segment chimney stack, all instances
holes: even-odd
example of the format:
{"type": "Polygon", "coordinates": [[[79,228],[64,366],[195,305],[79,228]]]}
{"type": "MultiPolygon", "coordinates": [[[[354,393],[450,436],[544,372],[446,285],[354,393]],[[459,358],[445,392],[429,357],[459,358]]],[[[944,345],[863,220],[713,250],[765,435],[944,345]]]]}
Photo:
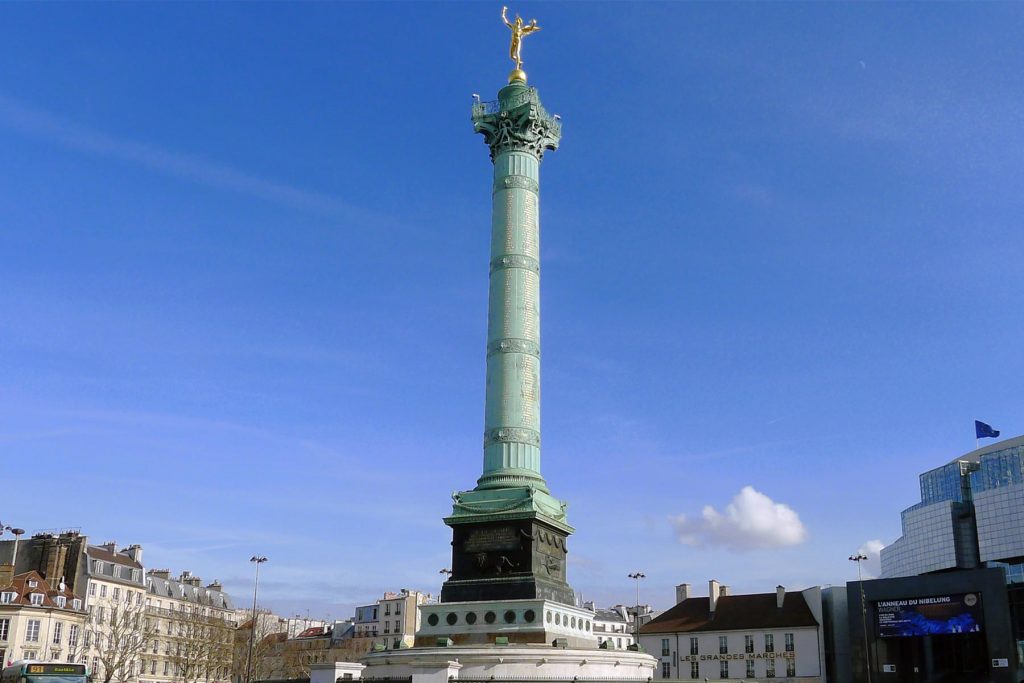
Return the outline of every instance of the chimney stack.
{"type": "Polygon", "coordinates": [[[161,579],[168,580],[170,579],[170,573],[169,569],[153,569],[149,570],[148,574],[161,579]]]}
{"type": "Polygon", "coordinates": [[[115,541],[109,541],[99,546],[108,552],[112,553],[112,554],[116,552],[117,545],[115,541]]]}
{"type": "Polygon", "coordinates": [[[719,591],[719,596],[724,597],[730,595],[730,587],[726,585],[721,585],[719,591]]]}
{"type": "Polygon", "coordinates": [[[141,545],[137,544],[132,544],[123,550],[131,559],[141,565],[142,563],[142,549],[141,545]]]}
{"type": "Polygon", "coordinates": [[[709,610],[711,614],[714,614],[719,594],[719,589],[720,585],[718,581],[712,578],[709,582],[709,610]]]}
{"type": "Polygon", "coordinates": [[[223,587],[220,581],[216,579],[206,587],[210,589],[217,591],[222,591],[223,587]]]}
{"type": "Polygon", "coordinates": [[[776,588],[777,608],[782,609],[784,603],[785,593],[785,587],[779,584],[776,588]]]}
{"type": "Polygon", "coordinates": [[[686,601],[691,595],[691,585],[688,583],[683,583],[676,586],[676,604],[686,601]]]}

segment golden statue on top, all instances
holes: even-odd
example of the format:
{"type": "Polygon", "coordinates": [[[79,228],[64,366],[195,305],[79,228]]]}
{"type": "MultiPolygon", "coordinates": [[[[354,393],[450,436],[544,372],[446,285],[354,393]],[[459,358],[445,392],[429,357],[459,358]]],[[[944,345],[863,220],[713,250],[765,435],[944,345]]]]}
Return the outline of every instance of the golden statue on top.
{"type": "Polygon", "coordinates": [[[511,31],[510,58],[515,64],[515,69],[510,73],[509,81],[520,80],[526,82],[526,74],[521,68],[522,64],[521,51],[522,39],[526,36],[541,29],[537,24],[537,19],[532,19],[530,23],[525,23],[520,16],[516,15],[514,22],[510,22],[507,16],[507,7],[503,6],[501,15],[504,22],[511,31]]]}

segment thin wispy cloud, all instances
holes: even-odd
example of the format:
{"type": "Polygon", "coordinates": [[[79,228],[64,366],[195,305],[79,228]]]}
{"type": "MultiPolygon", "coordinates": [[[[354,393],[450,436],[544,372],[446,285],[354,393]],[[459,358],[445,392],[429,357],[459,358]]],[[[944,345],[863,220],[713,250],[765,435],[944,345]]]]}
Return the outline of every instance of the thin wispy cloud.
{"type": "Polygon", "coordinates": [[[0,125],[83,152],[134,164],[156,172],[173,176],[213,188],[231,191],[302,210],[344,218],[364,220],[383,220],[382,216],[354,206],[336,197],[256,176],[220,163],[168,150],[146,143],[118,137],[79,124],[61,116],[32,107],[0,94],[0,125]]]}

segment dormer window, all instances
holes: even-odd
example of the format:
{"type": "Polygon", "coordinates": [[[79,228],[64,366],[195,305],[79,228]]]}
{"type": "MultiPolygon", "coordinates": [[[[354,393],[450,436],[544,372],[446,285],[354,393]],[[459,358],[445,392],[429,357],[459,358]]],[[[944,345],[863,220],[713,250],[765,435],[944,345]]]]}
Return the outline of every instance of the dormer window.
{"type": "Polygon", "coordinates": [[[66,605],[66,597],[62,596],[57,596],[53,599],[55,603],[58,608],[64,608],[66,605]]]}
{"type": "Polygon", "coordinates": [[[32,605],[39,606],[43,604],[43,600],[44,596],[40,593],[30,593],[30,601],[32,605]]]}
{"type": "Polygon", "coordinates": [[[27,586],[30,588],[36,588],[38,585],[38,581],[37,581],[33,579],[29,579],[27,582],[27,586]]]}
{"type": "Polygon", "coordinates": [[[81,610],[82,608],[82,602],[80,599],[76,598],[72,600],[72,608],[75,610],[81,610]]]}
{"type": "Polygon", "coordinates": [[[17,594],[13,592],[4,592],[0,594],[0,604],[8,604],[13,603],[17,596],[17,594]]]}

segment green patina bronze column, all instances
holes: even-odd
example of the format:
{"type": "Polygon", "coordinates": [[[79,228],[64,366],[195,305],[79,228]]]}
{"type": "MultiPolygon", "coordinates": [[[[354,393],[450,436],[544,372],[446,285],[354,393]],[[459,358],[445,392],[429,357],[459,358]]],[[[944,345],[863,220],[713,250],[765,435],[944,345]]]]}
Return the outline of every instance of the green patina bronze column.
{"type": "MultiPolygon", "coordinates": [[[[539,166],[546,151],[557,149],[561,134],[561,122],[543,108],[536,89],[528,86],[518,58],[519,43],[513,42],[512,54],[517,66],[494,102],[475,102],[471,113],[475,131],[483,135],[493,163],[492,201],[483,470],[474,489],[453,494],[453,513],[444,520],[453,530],[452,574],[442,587],[442,602],[544,599],[573,605],[573,591],[565,579],[566,539],[573,531],[566,519],[566,504],[552,496],[541,473],[539,166]]],[[[527,24],[517,17],[514,25],[506,20],[516,38],[539,29],[534,22],[527,24]]]]}
{"type": "Polygon", "coordinates": [[[556,149],[560,138],[560,123],[543,109],[536,91],[521,80],[515,80],[500,91],[497,102],[474,104],[473,113],[474,129],[485,136],[493,163],[492,207],[483,473],[478,482],[478,489],[531,486],[548,491],[540,471],[541,430],[540,425],[540,298],[539,167],[545,151],[556,149]]]}

